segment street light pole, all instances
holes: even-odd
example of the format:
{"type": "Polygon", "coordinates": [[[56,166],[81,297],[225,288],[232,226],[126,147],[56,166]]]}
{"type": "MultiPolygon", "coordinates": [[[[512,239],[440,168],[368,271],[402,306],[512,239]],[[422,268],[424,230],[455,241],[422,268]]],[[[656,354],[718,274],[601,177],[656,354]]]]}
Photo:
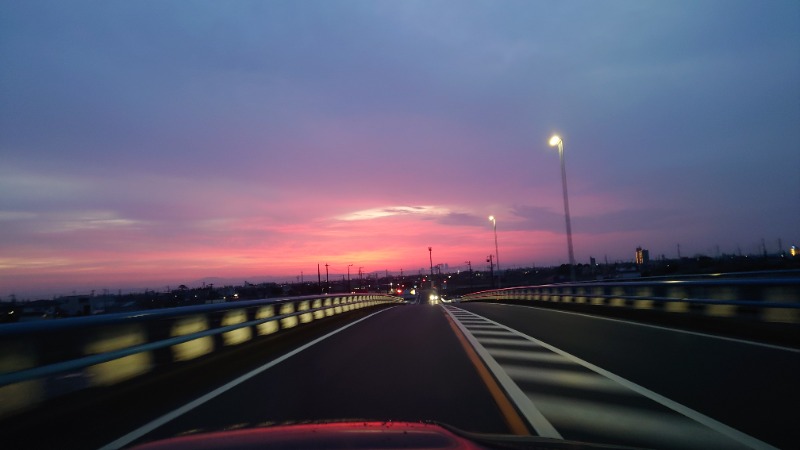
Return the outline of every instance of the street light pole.
{"type": "Polygon", "coordinates": [[[499,255],[497,235],[496,218],[493,216],[489,216],[489,220],[493,223],[494,235],[495,245],[496,249],[495,256],[495,265],[497,269],[498,275],[498,288],[502,287],[501,286],[501,272],[499,262],[499,255]]]}
{"type": "Polygon", "coordinates": [[[473,273],[471,263],[471,261],[466,261],[465,263],[468,265],[469,269],[469,284],[470,290],[472,289],[473,281],[473,273]]]}
{"type": "Polygon", "coordinates": [[[429,249],[430,267],[431,287],[432,290],[435,286],[434,285],[434,280],[433,282],[434,277],[432,261],[432,247],[429,246],[428,251],[429,249]]]}
{"type": "Polygon", "coordinates": [[[494,276],[493,274],[494,270],[493,259],[493,255],[490,254],[487,258],[486,262],[490,262],[490,272],[491,288],[494,288],[494,276]]]}
{"type": "Polygon", "coordinates": [[[576,281],[575,268],[575,262],[573,249],[570,217],[569,208],[566,176],[563,146],[563,141],[559,136],[555,135],[549,141],[549,145],[558,147],[560,161],[562,182],[564,204],[566,228],[571,279],[573,282],[576,281]]]}
{"type": "Polygon", "coordinates": [[[352,292],[351,286],[350,275],[350,267],[354,265],[353,264],[349,264],[347,267],[347,280],[348,292],[352,292]]]}

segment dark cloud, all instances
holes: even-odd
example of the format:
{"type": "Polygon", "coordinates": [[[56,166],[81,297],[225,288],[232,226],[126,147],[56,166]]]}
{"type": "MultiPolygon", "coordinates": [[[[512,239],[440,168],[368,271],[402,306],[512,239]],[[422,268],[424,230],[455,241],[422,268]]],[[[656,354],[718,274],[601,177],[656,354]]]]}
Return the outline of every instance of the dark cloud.
{"type": "Polygon", "coordinates": [[[563,232],[565,228],[565,220],[563,212],[559,213],[555,212],[543,207],[518,205],[512,208],[511,213],[517,217],[524,220],[516,224],[517,229],[523,229],[543,231],[547,231],[557,233],[563,232]]]}
{"type": "MultiPolygon", "coordinates": [[[[692,218],[686,216],[681,211],[673,211],[650,208],[626,209],[590,215],[570,213],[573,232],[591,235],[599,235],[607,233],[641,232],[658,233],[666,230],[673,231],[678,227],[691,224],[692,218]]],[[[565,219],[563,211],[556,212],[543,207],[518,205],[512,209],[513,215],[524,220],[515,224],[515,228],[559,233],[563,233],[565,229],[565,219]]]]}
{"type": "Polygon", "coordinates": [[[474,214],[459,212],[451,212],[437,219],[438,222],[444,225],[462,226],[487,227],[487,218],[484,216],[478,216],[474,214]]]}

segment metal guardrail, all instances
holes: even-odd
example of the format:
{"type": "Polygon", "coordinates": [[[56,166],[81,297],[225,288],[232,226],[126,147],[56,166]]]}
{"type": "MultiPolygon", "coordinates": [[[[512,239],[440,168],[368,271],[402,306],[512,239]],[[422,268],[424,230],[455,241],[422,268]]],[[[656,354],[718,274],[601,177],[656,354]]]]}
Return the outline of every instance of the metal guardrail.
{"type": "Polygon", "coordinates": [[[259,300],[181,307],[38,322],[7,324],[0,327],[0,418],[30,408],[47,399],[85,388],[112,385],[151,372],[157,368],[195,359],[217,351],[316,320],[362,308],[387,303],[402,303],[402,298],[381,294],[347,294],[259,300]]]}
{"type": "Polygon", "coordinates": [[[462,301],[522,301],[583,304],[609,308],[626,308],[663,311],[669,313],[686,313],[709,316],[747,319],[768,322],[800,324],[800,278],[777,278],[770,279],[683,280],[677,281],[642,281],[576,283],[518,287],[483,291],[462,296],[462,301]]]}
{"type": "MultiPolygon", "coordinates": [[[[767,270],[736,272],[723,272],[680,274],[651,276],[631,278],[613,278],[603,281],[605,282],[622,283],[633,282],[666,281],[716,280],[747,279],[745,280],[768,279],[798,279],[800,276],[800,269],[783,269],[779,270],[767,270]]],[[[598,279],[589,281],[581,281],[577,283],[590,284],[597,283],[598,279]]]]}

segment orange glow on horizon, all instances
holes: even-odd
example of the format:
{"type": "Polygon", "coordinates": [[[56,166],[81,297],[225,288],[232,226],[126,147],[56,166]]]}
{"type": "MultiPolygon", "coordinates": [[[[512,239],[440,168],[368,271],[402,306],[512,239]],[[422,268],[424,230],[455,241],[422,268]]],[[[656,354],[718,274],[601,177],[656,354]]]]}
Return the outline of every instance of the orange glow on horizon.
{"type": "MultiPolygon", "coordinates": [[[[477,269],[485,255],[493,252],[493,238],[489,229],[468,225],[447,225],[428,218],[409,215],[398,215],[346,222],[333,220],[298,225],[282,224],[272,227],[256,222],[231,222],[228,229],[203,231],[191,236],[180,236],[167,242],[161,249],[161,242],[139,231],[125,228],[92,232],[98,246],[90,248],[74,247],[59,251],[57,255],[21,249],[6,255],[0,262],[0,282],[11,287],[29,285],[58,287],[60,283],[67,292],[72,285],[93,286],[97,289],[113,289],[121,285],[136,285],[156,283],[177,285],[208,277],[255,279],[271,277],[286,277],[290,279],[302,272],[312,278],[318,264],[329,264],[329,274],[346,274],[348,264],[352,264],[351,277],[362,266],[367,273],[382,271],[413,273],[429,267],[427,246],[433,246],[433,264],[448,264],[453,271],[470,259],[477,269]]],[[[544,238],[542,232],[508,231],[499,235],[501,249],[508,264],[532,260],[529,256],[544,238]]],[[[85,234],[85,231],[74,231],[73,235],[85,234]]]]}

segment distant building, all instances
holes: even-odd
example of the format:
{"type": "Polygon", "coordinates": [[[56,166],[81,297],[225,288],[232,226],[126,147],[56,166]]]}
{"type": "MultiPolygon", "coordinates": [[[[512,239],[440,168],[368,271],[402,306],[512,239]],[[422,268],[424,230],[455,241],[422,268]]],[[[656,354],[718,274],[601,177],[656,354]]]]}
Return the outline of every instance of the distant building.
{"type": "Polygon", "coordinates": [[[649,264],[649,250],[640,248],[642,247],[637,247],[635,255],[635,261],[637,265],[644,265],[649,264]]]}
{"type": "Polygon", "coordinates": [[[108,301],[108,297],[99,297],[74,295],[70,296],[61,297],[57,299],[60,311],[67,316],[76,316],[100,314],[105,312],[108,301]]]}

